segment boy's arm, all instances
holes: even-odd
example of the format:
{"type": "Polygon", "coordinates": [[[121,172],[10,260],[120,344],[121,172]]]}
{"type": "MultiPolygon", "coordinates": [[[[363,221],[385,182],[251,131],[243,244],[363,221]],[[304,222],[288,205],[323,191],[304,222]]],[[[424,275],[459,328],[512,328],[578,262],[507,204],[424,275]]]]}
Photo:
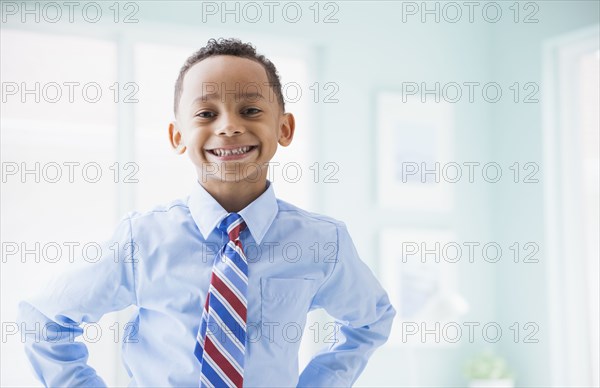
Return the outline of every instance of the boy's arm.
{"type": "Polygon", "coordinates": [[[84,322],[97,322],[105,313],[122,309],[135,303],[134,262],[134,245],[132,239],[130,218],[126,218],[120,222],[111,240],[101,245],[101,259],[93,264],[85,263],[82,268],[61,275],[48,285],[47,289],[36,297],[20,303],[17,321],[21,330],[21,338],[25,345],[25,351],[37,376],[45,386],[67,386],[96,387],[106,385],[93,368],[87,365],[88,351],[84,343],[74,340],[84,332],[80,326],[84,322]]]}
{"type": "Polygon", "coordinates": [[[345,225],[340,225],[338,229],[338,246],[337,259],[331,274],[318,291],[313,302],[313,307],[323,307],[340,325],[340,330],[336,337],[336,341],[332,346],[316,355],[308,364],[300,376],[298,387],[322,386],[333,387],[351,387],[365,367],[371,354],[387,340],[396,311],[390,303],[386,293],[368,267],[359,258],[345,225]]]}

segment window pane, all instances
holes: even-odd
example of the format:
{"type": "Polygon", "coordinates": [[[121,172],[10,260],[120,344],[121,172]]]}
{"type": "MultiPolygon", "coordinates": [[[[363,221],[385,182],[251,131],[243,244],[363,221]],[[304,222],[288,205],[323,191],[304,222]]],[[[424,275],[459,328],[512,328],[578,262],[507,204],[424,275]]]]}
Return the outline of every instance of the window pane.
{"type": "MultiPolygon", "coordinates": [[[[117,107],[109,93],[108,87],[116,78],[115,43],[66,35],[58,35],[2,29],[0,63],[3,86],[16,85],[15,94],[11,95],[4,88],[0,123],[2,164],[5,169],[11,168],[12,173],[3,175],[4,181],[1,186],[1,238],[3,243],[16,244],[17,252],[3,256],[1,275],[1,315],[5,322],[15,321],[17,303],[30,294],[37,293],[53,277],[78,265],[84,265],[82,246],[89,242],[99,242],[108,237],[116,222],[116,188],[111,167],[115,161],[116,131],[115,123],[117,107]],[[101,86],[102,96],[96,103],[88,102],[82,96],[82,86],[91,82],[101,86]],[[68,89],[65,85],[73,85],[73,102],[69,102],[68,89]],[[53,103],[57,91],[61,92],[62,98],[53,103]],[[34,92],[22,94],[23,87],[34,92]],[[74,247],[71,252],[67,243],[74,247]]],[[[39,384],[32,375],[19,335],[7,337],[2,350],[11,356],[2,358],[2,386],[22,386],[39,384]]],[[[90,363],[109,381],[115,375],[113,341],[104,335],[98,343],[90,344],[90,363]]]]}
{"type": "Polygon", "coordinates": [[[136,159],[140,167],[136,198],[136,208],[146,210],[161,203],[165,203],[188,195],[196,176],[196,171],[186,155],[176,155],[171,148],[168,136],[168,126],[173,117],[173,98],[175,81],[182,65],[195,49],[182,47],[139,43],[134,47],[136,83],[140,86],[140,100],[135,106],[136,137],[135,148],[136,159]]]}
{"type": "Polygon", "coordinates": [[[116,46],[111,42],[68,35],[58,35],[7,29],[3,29],[0,38],[2,53],[0,60],[0,71],[2,75],[3,96],[2,113],[3,118],[9,118],[45,121],[65,121],[101,125],[112,125],[116,119],[115,99],[116,66],[116,46]]]}

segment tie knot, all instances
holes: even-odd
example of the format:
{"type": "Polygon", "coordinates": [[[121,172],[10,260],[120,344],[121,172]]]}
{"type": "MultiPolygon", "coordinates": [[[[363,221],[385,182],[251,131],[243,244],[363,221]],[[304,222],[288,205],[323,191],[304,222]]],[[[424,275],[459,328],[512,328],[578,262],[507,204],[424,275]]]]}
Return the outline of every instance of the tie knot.
{"type": "Polygon", "coordinates": [[[226,233],[231,241],[236,241],[239,237],[241,231],[245,228],[246,224],[242,217],[236,213],[229,213],[226,218],[222,220],[218,227],[218,229],[226,233]]]}

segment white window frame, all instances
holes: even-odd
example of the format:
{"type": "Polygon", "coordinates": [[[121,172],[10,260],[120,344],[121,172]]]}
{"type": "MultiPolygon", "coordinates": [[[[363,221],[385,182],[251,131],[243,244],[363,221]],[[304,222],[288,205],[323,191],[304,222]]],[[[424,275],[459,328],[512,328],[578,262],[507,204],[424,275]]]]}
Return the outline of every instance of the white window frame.
{"type": "Polygon", "coordinates": [[[590,331],[599,329],[590,327],[592,320],[589,311],[586,267],[583,245],[582,223],[584,210],[581,206],[581,167],[577,164],[580,153],[581,133],[573,129],[579,128],[579,94],[578,85],[579,67],[582,56],[596,52],[599,48],[600,27],[596,25],[549,41],[543,46],[543,92],[544,193],[545,228],[548,286],[547,303],[549,307],[550,371],[553,386],[592,386],[598,374],[598,360],[594,361],[592,347],[599,345],[590,343],[590,331]]]}

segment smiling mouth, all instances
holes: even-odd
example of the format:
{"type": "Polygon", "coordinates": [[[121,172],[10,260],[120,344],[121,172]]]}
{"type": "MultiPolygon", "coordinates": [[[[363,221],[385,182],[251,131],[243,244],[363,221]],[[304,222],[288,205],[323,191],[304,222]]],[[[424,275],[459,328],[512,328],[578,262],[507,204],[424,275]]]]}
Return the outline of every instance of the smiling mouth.
{"type": "Polygon", "coordinates": [[[256,148],[258,147],[256,146],[240,146],[242,147],[232,148],[218,148],[206,150],[210,153],[216,156],[222,157],[225,156],[242,155],[250,152],[256,148]]]}

